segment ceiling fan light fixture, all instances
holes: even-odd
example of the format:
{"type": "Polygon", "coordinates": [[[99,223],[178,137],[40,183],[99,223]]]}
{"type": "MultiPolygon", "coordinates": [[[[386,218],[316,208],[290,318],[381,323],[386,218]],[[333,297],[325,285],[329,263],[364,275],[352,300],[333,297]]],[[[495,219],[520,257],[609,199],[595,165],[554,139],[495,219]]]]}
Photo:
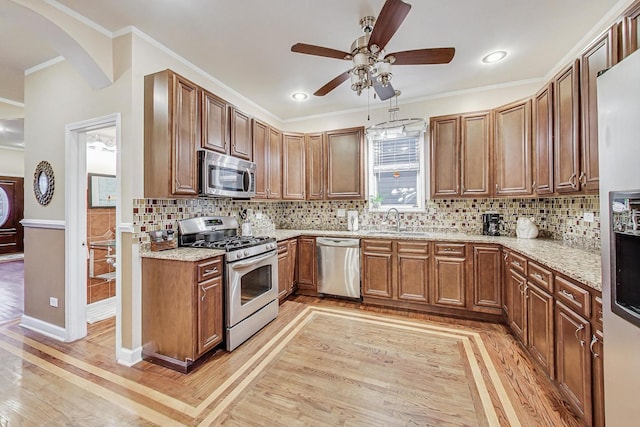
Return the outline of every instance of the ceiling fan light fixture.
{"type": "Polygon", "coordinates": [[[494,63],[498,62],[502,60],[507,56],[507,52],[505,51],[496,51],[488,54],[484,57],[482,58],[482,62],[487,64],[494,63]]]}

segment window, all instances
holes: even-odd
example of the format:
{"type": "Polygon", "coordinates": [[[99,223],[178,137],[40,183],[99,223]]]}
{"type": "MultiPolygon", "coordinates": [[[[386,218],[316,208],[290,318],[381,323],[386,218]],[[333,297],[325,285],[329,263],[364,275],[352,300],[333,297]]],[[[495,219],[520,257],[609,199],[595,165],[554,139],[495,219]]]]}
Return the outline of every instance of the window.
{"type": "Polygon", "coordinates": [[[387,210],[394,207],[401,211],[420,211],[424,209],[425,166],[424,153],[424,134],[423,130],[408,132],[401,128],[402,132],[398,132],[394,135],[389,128],[386,132],[368,132],[367,136],[369,147],[368,185],[372,210],[387,210]]]}

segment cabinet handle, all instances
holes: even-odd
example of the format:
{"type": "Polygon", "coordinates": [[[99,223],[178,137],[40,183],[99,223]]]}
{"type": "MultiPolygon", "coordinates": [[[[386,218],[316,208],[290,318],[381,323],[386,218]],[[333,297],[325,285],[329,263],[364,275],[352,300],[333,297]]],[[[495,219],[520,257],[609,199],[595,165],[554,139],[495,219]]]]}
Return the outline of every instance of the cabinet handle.
{"type": "Polygon", "coordinates": [[[544,279],[544,278],[540,273],[534,272],[533,271],[532,276],[538,279],[539,280],[543,281],[544,279]]]}
{"type": "Polygon", "coordinates": [[[200,285],[200,287],[203,293],[201,297],[201,301],[204,301],[205,299],[207,290],[212,288],[217,285],[216,284],[206,287],[202,286],[204,285],[200,285]]]}
{"type": "Polygon", "coordinates": [[[445,252],[453,252],[456,250],[452,248],[443,248],[442,250],[445,252]]]}
{"type": "Polygon", "coordinates": [[[575,334],[576,339],[579,341],[581,346],[584,346],[585,342],[585,341],[579,338],[578,335],[579,332],[585,329],[585,325],[584,324],[580,324],[580,326],[576,329],[575,334]]]}
{"type": "Polygon", "coordinates": [[[534,192],[536,187],[536,183],[534,180],[531,187],[532,192],[533,190],[534,192]]]}
{"type": "Polygon", "coordinates": [[[513,259],[512,264],[517,266],[518,267],[522,268],[522,264],[518,261],[514,260],[513,259]]]}
{"type": "Polygon", "coordinates": [[[214,274],[219,272],[217,271],[219,271],[217,267],[215,267],[211,269],[205,269],[204,272],[206,274],[214,274]]]}
{"type": "Polygon", "coordinates": [[[572,188],[577,189],[577,185],[576,174],[574,173],[570,176],[569,181],[569,182],[572,188]]]}
{"type": "Polygon", "coordinates": [[[563,289],[559,293],[566,297],[574,301],[576,301],[576,297],[571,293],[563,289]]]}
{"type": "Polygon", "coordinates": [[[496,182],[495,187],[495,191],[498,192],[498,185],[496,182]]]}
{"type": "Polygon", "coordinates": [[[586,174],[582,171],[579,177],[579,182],[584,186],[588,185],[587,184],[586,178],[586,174]]]}
{"type": "Polygon", "coordinates": [[[508,253],[506,253],[503,255],[505,262],[507,262],[508,258],[508,253]]]}
{"type": "Polygon", "coordinates": [[[519,292],[522,294],[524,294],[524,283],[520,283],[518,289],[519,287],[519,292]]]}
{"type": "Polygon", "coordinates": [[[590,350],[594,358],[598,358],[599,357],[599,353],[594,352],[594,350],[593,348],[596,343],[597,341],[598,343],[598,338],[594,335],[593,334],[592,339],[590,345],[590,350]]]}

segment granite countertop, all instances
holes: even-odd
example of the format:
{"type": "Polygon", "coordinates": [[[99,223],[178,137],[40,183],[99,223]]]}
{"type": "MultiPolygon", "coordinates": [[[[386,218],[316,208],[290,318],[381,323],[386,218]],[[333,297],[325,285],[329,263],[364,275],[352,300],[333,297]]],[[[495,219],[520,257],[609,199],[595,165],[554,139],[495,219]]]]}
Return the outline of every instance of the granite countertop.
{"type": "Polygon", "coordinates": [[[144,251],[139,254],[143,258],[149,258],[165,260],[185,261],[190,262],[195,262],[221,255],[226,254],[225,250],[201,248],[193,248],[181,247],[179,248],[161,251],[144,251]]]}

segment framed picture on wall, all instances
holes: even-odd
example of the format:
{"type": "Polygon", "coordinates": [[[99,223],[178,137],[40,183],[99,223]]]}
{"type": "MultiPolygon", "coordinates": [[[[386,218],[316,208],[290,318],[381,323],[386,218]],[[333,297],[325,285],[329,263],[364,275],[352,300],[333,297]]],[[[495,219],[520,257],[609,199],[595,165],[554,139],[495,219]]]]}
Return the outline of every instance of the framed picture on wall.
{"type": "Polygon", "coordinates": [[[117,188],[116,183],[116,177],[112,175],[89,173],[88,176],[88,198],[89,208],[97,208],[116,207],[116,192],[117,188]]]}

